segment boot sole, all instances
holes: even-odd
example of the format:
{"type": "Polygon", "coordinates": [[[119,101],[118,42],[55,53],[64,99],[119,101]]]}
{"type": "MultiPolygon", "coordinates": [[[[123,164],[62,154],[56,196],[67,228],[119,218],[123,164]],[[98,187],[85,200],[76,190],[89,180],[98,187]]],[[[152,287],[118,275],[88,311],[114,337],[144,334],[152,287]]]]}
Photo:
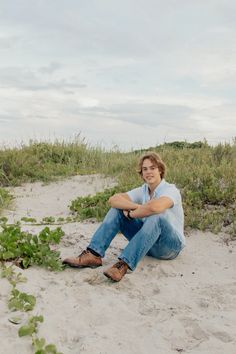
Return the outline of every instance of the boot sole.
{"type": "Polygon", "coordinates": [[[93,265],[95,266],[89,265],[78,265],[66,263],[62,263],[65,265],[73,268],[83,269],[81,268],[90,268],[94,269],[99,267],[103,265],[93,265]]]}
{"type": "Polygon", "coordinates": [[[108,278],[114,282],[118,282],[122,279],[119,280],[116,280],[114,279],[108,274],[104,272],[103,274],[108,278]]]}

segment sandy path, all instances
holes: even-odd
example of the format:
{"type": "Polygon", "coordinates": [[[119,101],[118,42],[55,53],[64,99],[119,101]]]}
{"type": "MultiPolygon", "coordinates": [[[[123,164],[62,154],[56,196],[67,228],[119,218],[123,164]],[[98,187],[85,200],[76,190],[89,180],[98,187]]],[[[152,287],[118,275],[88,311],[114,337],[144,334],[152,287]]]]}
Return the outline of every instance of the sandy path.
{"type": "Polygon", "coordinates": [[[85,196],[90,194],[94,194],[107,188],[115,185],[115,182],[110,178],[106,178],[102,179],[99,175],[93,175],[89,176],[75,176],[62,181],[55,182],[48,184],[42,184],[41,182],[33,183],[27,183],[20,187],[8,188],[9,192],[15,196],[15,201],[11,209],[4,214],[9,218],[9,221],[18,220],[22,217],[33,217],[37,219],[41,219],[44,217],[52,216],[57,217],[64,216],[68,216],[70,211],[68,206],[72,200],[79,196],[85,196]]]}
{"type": "MultiPolygon", "coordinates": [[[[187,239],[187,247],[177,259],[172,261],[159,261],[146,256],[139,264],[135,272],[127,274],[120,283],[113,283],[103,276],[102,270],[115,261],[120,250],[126,243],[122,236],[117,237],[108,251],[102,267],[96,270],[86,269],[81,270],[67,269],[60,273],[51,272],[35,267],[25,270],[24,274],[28,279],[27,283],[18,285],[19,288],[37,296],[37,305],[34,313],[42,314],[45,320],[39,329],[39,335],[54,343],[63,354],[97,353],[106,354],[171,354],[178,353],[201,354],[236,354],[236,250],[235,243],[226,244],[223,240],[223,235],[213,235],[209,233],[192,232],[187,239]]],[[[77,196],[95,192],[112,182],[101,180],[98,176],[94,178],[83,176],[61,182],[56,187],[54,183],[47,186],[36,184],[29,185],[15,189],[16,197],[15,213],[7,213],[12,217],[18,218],[25,215],[37,217],[67,215],[68,211],[67,206],[69,201],[77,196]],[[58,200],[58,190],[62,199],[58,200]]],[[[6,279],[0,279],[1,284],[0,301],[0,353],[9,354],[33,354],[29,338],[17,338],[18,326],[10,323],[7,319],[11,316],[6,305],[10,287],[6,279]]],[[[65,235],[59,247],[63,258],[70,255],[77,255],[87,244],[92,234],[97,227],[98,223],[71,223],[62,226],[65,235]]],[[[41,226],[23,226],[33,232],[38,232],[41,226]]]]}

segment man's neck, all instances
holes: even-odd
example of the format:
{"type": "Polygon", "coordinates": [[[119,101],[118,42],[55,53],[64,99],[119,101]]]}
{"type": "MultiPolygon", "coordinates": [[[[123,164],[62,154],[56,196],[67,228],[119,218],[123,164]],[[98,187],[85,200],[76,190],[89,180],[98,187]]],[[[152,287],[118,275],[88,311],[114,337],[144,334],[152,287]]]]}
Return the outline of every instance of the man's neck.
{"type": "Polygon", "coordinates": [[[160,183],[156,183],[158,184],[148,185],[148,188],[150,196],[152,196],[155,190],[160,183]]]}

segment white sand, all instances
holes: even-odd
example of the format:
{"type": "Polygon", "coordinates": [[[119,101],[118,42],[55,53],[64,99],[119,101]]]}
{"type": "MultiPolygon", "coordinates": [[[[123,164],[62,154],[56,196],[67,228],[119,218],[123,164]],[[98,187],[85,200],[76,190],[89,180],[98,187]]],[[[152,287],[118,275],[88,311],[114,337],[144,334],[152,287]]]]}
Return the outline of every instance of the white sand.
{"type": "MultiPolygon", "coordinates": [[[[32,313],[44,315],[44,323],[39,325],[39,336],[56,345],[63,354],[119,354],[169,354],[180,353],[203,354],[236,354],[236,245],[232,242],[226,243],[223,235],[215,235],[193,231],[187,236],[187,246],[176,260],[168,261],[159,261],[146,256],[140,263],[135,271],[126,275],[120,283],[113,283],[102,274],[105,268],[116,261],[121,248],[127,243],[121,235],[116,238],[107,252],[103,267],[96,269],[68,269],[59,273],[51,272],[35,266],[23,271],[18,268],[15,269],[24,273],[28,280],[26,284],[19,284],[18,288],[36,296],[37,300],[36,308],[32,313]]],[[[69,214],[68,207],[69,201],[77,196],[94,193],[111,184],[111,180],[102,180],[97,176],[78,176],[68,180],[44,186],[39,183],[27,185],[13,189],[16,197],[14,211],[5,213],[13,220],[18,220],[23,216],[30,216],[39,219],[45,216],[65,216],[69,214]]],[[[12,316],[7,307],[7,301],[11,287],[6,279],[0,279],[1,288],[0,295],[0,354],[28,354],[33,353],[29,337],[20,338],[16,335],[19,327],[7,321],[12,316]]],[[[68,223],[62,226],[65,235],[59,247],[62,257],[77,255],[86,246],[98,223],[68,223]]],[[[36,234],[43,226],[23,226],[36,234]]]]}

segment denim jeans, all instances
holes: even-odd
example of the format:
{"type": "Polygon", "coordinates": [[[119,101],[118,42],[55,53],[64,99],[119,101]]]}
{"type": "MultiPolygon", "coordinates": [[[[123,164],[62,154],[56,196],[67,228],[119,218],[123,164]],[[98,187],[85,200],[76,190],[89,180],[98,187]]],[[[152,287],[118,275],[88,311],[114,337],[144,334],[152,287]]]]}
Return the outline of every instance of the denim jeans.
{"type": "Polygon", "coordinates": [[[99,227],[94,234],[88,247],[98,253],[101,257],[105,257],[105,252],[111,242],[118,232],[120,232],[127,238],[129,242],[118,258],[126,262],[131,270],[135,269],[139,261],[146,255],[159,259],[174,259],[179,253],[183,247],[177,232],[170,223],[165,216],[165,213],[157,214],[147,217],[144,222],[142,219],[136,219],[130,220],[125,217],[122,210],[113,208],[111,208],[104,219],[103,223],[99,227]]]}

